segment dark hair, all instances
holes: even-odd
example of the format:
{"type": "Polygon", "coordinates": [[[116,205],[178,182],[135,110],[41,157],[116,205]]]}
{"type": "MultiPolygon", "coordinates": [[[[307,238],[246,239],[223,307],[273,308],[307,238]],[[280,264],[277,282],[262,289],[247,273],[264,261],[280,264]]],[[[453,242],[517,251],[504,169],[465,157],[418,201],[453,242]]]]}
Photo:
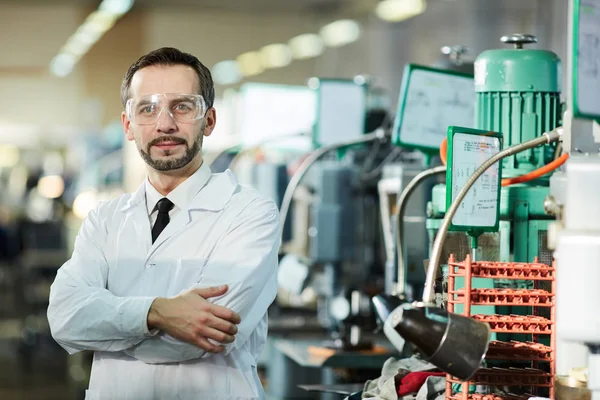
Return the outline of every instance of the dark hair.
{"type": "Polygon", "coordinates": [[[134,74],[139,70],[149,66],[157,65],[164,66],[183,65],[192,67],[195,71],[199,79],[199,93],[203,96],[208,108],[213,106],[215,94],[212,77],[209,69],[191,54],[183,52],[175,48],[168,47],[164,47],[153,51],[141,57],[133,64],[128,69],[123,79],[121,87],[121,100],[124,107],[129,97],[129,92],[132,79],[134,74]]]}

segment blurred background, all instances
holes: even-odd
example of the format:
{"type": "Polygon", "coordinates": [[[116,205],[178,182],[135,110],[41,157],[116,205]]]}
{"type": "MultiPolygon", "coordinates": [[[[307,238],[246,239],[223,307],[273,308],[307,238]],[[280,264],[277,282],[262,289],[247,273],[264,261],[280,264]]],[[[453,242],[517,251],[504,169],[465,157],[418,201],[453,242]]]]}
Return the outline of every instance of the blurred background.
{"type": "Polygon", "coordinates": [[[539,42],[529,47],[552,50],[565,60],[567,48],[567,1],[555,0],[209,0],[0,0],[0,261],[0,399],[81,399],[88,380],[90,355],[84,353],[69,357],[50,338],[45,314],[50,284],[57,269],[69,256],[79,224],[98,201],[137,189],[146,173],[133,144],[123,140],[119,88],[126,69],[142,54],[163,46],[172,46],[195,55],[214,73],[218,122],[214,134],[205,140],[205,157],[215,172],[230,167],[243,183],[257,182],[246,166],[270,162],[292,166],[314,148],[311,133],[316,119],[316,98],[309,79],[316,77],[368,81],[366,133],[393,120],[404,67],[408,63],[452,67],[472,72],[474,58],[484,50],[501,47],[500,36],[517,32],[534,34],[539,42]],[[281,136],[270,145],[257,149],[257,145],[281,136]]]}

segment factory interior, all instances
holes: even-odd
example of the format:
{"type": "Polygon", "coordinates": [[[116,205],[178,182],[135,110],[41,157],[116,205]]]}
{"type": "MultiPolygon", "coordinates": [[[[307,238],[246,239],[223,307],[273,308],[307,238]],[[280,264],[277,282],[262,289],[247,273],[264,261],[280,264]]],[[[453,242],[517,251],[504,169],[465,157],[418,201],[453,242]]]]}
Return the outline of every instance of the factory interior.
{"type": "Polygon", "coordinates": [[[268,309],[268,336],[256,366],[265,394],[241,399],[389,399],[444,400],[600,399],[600,232],[600,0],[0,0],[0,309],[0,400],[84,400],[90,380],[93,350],[69,354],[52,336],[48,315],[50,289],[62,265],[70,259],[81,224],[100,203],[137,190],[146,178],[146,164],[123,131],[120,89],[125,72],[140,56],[163,46],[194,54],[212,72],[217,120],[214,132],[202,142],[202,162],[214,173],[231,172],[240,184],[251,187],[278,205],[281,237],[276,274],[277,295],[268,309]]]}

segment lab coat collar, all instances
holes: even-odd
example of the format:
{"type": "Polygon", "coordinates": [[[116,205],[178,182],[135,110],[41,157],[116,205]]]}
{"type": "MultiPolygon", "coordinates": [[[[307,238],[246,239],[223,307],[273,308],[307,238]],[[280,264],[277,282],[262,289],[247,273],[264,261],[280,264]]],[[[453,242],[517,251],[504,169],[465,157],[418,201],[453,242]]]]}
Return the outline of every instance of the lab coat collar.
{"type": "MultiPolygon", "coordinates": [[[[206,210],[216,212],[222,210],[231,198],[237,187],[237,182],[230,171],[227,171],[223,174],[212,175],[208,181],[204,186],[191,201],[187,211],[183,211],[176,215],[157,239],[151,246],[147,259],[148,260],[154,255],[156,250],[166,241],[182,232],[186,226],[196,218],[200,217],[202,213],[194,213],[195,210],[206,210]]],[[[146,215],[146,209],[142,209],[146,215]]]]}
{"type": "Polygon", "coordinates": [[[133,222],[139,234],[146,238],[149,251],[146,258],[146,263],[153,256],[162,243],[175,236],[185,228],[193,219],[201,214],[192,212],[198,210],[205,210],[215,212],[222,211],[237,189],[238,184],[233,174],[228,170],[224,173],[212,175],[208,166],[204,166],[207,172],[207,178],[203,186],[198,188],[198,192],[190,202],[187,210],[181,210],[171,221],[161,233],[155,242],[151,244],[150,229],[151,231],[145,200],[146,186],[144,182],[133,195],[128,202],[121,210],[126,213],[133,212],[133,222]]]}
{"type": "MultiPolygon", "coordinates": [[[[180,210],[188,210],[192,201],[195,197],[198,194],[211,178],[211,169],[204,163],[202,163],[199,169],[187,179],[180,184],[166,196],[180,210]]],[[[145,179],[146,202],[148,216],[153,212],[157,202],[162,198],[166,197],[161,194],[153,187],[148,178],[145,179]]]]}
{"type": "Polygon", "coordinates": [[[228,203],[238,187],[238,183],[234,175],[229,169],[224,172],[219,174],[213,174],[205,185],[192,200],[189,206],[189,210],[204,210],[217,212],[223,210],[227,203],[228,203]]]}
{"type": "MultiPolygon", "coordinates": [[[[197,181],[201,184],[196,194],[189,203],[188,210],[199,210],[218,211],[222,210],[229,201],[236,189],[238,185],[237,181],[232,172],[228,170],[220,174],[211,174],[210,169],[204,162],[197,173],[202,174],[202,178],[197,181]]],[[[121,209],[122,212],[126,212],[137,206],[145,206],[145,201],[146,189],[144,181],[125,205],[121,209]]]]}

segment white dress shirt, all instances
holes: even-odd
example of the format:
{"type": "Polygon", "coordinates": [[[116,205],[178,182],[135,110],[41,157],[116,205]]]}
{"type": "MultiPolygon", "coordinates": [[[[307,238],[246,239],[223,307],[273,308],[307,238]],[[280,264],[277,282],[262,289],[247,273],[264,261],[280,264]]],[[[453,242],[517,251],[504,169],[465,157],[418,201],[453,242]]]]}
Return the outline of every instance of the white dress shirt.
{"type": "Polygon", "coordinates": [[[179,212],[181,208],[177,206],[173,200],[171,200],[170,195],[164,196],[157,191],[147,179],[146,179],[145,183],[146,199],[147,210],[151,226],[153,227],[156,221],[158,214],[158,210],[157,205],[158,201],[165,197],[169,199],[175,206],[169,211],[169,216],[171,220],[175,217],[175,215],[179,212]]]}
{"type": "Polygon", "coordinates": [[[276,273],[280,234],[279,217],[276,205],[253,190],[239,185],[230,171],[214,175],[204,164],[200,169],[166,196],[175,204],[170,221],[153,245],[150,239],[154,204],[162,197],[146,180],[136,192],[101,204],[87,216],[78,234],[72,257],[59,270],[51,289],[48,317],[53,338],[71,354],[84,350],[95,350],[89,389],[86,394],[87,400],[215,399],[260,399],[265,396],[256,370],[257,361],[265,345],[267,332],[267,310],[277,293],[276,273]],[[163,332],[149,332],[147,324],[147,312],[156,297],[172,297],[192,288],[204,288],[223,284],[230,286],[225,295],[207,300],[231,309],[242,316],[235,340],[219,354],[206,353],[196,346],[181,342],[163,332]]]}
{"type": "Polygon", "coordinates": [[[187,209],[190,202],[208,181],[210,177],[211,173],[209,168],[203,165],[191,176],[164,197],[151,183],[147,177],[144,181],[147,211],[150,218],[151,227],[156,222],[158,211],[156,205],[158,201],[165,197],[169,199],[174,205],[173,209],[168,213],[171,220],[175,217],[180,210],[187,209]]]}

